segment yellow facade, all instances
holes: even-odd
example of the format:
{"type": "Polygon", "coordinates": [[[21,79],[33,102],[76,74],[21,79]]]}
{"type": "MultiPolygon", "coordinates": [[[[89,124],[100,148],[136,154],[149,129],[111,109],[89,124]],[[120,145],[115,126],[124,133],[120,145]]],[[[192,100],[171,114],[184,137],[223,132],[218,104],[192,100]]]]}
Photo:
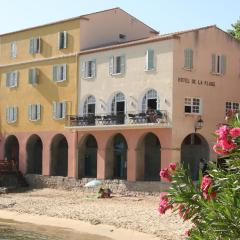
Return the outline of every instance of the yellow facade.
{"type": "Polygon", "coordinates": [[[80,19],[75,20],[62,22],[58,23],[30,29],[4,35],[0,36],[0,65],[10,64],[18,62],[31,61],[35,59],[39,59],[48,58],[56,56],[60,56],[66,54],[77,52],[80,50],[80,19]],[[30,54],[29,51],[30,39],[33,37],[40,37],[41,41],[41,52],[37,54],[30,54]],[[58,49],[58,33],[62,31],[66,31],[68,35],[68,47],[65,49],[58,49]],[[11,58],[10,54],[12,42],[16,42],[17,50],[17,54],[16,58],[11,58]]]}
{"type": "Polygon", "coordinates": [[[55,131],[64,129],[65,120],[55,120],[53,117],[53,101],[67,101],[67,107],[66,114],[76,114],[77,106],[77,88],[78,62],[77,54],[80,48],[80,19],[58,23],[21,31],[0,36],[0,70],[1,92],[0,96],[1,118],[1,131],[4,133],[32,131],[55,131]],[[62,82],[53,82],[53,64],[67,64],[67,79],[62,82]],[[29,121],[28,116],[28,108],[29,104],[41,104],[41,119],[38,121],[29,121]],[[29,54],[29,43],[31,37],[40,37],[41,41],[41,52],[36,54],[29,54]],[[6,72],[18,71],[18,86],[11,88],[6,87],[6,72]],[[7,106],[14,106],[18,107],[17,122],[9,124],[6,119],[6,110],[7,106]],[[63,49],[59,49],[58,44],[58,33],[62,31],[66,31],[68,36],[67,48],[63,49]],[[31,85],[28,81],[30,68],[37,68],[39,72],[39,82],[35,85],[31,85]],[[15,41],[17,45],[17,54],[16,58],[11,58],[10,55],[11,42],[15,41]]]}

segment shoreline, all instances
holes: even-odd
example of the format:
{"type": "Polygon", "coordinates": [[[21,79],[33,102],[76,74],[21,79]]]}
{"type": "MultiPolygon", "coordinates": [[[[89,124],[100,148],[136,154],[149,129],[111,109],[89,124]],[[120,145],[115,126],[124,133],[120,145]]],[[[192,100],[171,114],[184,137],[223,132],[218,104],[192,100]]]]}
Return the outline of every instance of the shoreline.
{"type": "Polygon", "coordinates": [[[28,223],[33,224],[39,226],[44,226],[61,228],[64,230],[73,230],[80,234],[87,234],[96,235],[109,238],[113,240],[131,239],[144,240],[161,240],[161,238],[152,235],[139,232],[132,230],[120,228],[115,228],[117,227],[104,224],[93,225],[87,222],[76,220],[64,218],[51,217],[43,215],[38,215],[22,213],[14,212],[15,211],[0,210],[0,219],[14,221],[18,223],[28,223]]]}

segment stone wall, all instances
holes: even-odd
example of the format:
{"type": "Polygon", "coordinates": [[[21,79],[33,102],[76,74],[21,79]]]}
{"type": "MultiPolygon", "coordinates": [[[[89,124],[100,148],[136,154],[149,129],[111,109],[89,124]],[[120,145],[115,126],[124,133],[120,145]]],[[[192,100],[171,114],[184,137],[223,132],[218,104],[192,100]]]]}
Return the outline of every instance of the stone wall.
{"type": "MultiPolygon", "coordinates": [[[[78,179],[65,177],[53,176],[45,176],[32,174],[28,174],[24,176],[31,188],[47,188],[64,189],[68,190],[93,192],[100,187],[92,188],[88,188],[84,187],[85,184],[93,179],[84,178],[82,179],[78,179]]],[[[131,182],[124,180],[102,180],[103,184],[102,183],[101,187],[106,188],[110,188],[114,194],[121,194],[134,195],[138,193],[147,195],[158,194],[165,189],[169,187],[169,184],[158,181],[151,181],[153,182],[143,181],[131,182]]]]}

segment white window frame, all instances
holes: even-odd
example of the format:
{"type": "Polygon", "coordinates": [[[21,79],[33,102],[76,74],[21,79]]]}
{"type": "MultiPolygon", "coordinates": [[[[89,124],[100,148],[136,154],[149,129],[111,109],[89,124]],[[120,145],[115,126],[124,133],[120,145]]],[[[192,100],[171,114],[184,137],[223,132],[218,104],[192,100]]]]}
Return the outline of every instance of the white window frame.
{"type": "Polygon", "coordinates": [[[217,75],[224,75],[226,72],[226,56],[222,54],[223,55],[218,54],[214,54],[216,53],[212,54],[212,74],[217,75]]]}
{"type": "Polygon", "coordinates": [[[238,111],[239,109],[240,104],[237,102],[227,101],[225,104],[225,110],[226,114],[229,110],[234,110],[238,111]]]}
{"type": "Polygon", "coordinates": [[[117,56],[112,56],[110,57],[109,66],[109,74],[113,76],[116,75],[121,75],[125,73],[125,55],[115,55],[117,56]],[[118,68],[119,67],[117,63],[119,58],[120,60],[120,72],[117,72],[118,68]]]}
{"type": "Polygon", "coordinates": [[[7,123],[11,124],[16,122],[17,120],[18,111],[18,107],[14,106],[8,106],[6,109],[6,119],[7,123]]]}
{"type": "Polygon", "coordinates": [[[36,54],[41,52],[41,41],[40,37],[32,37],[31,39],[30,37],[29,44],[29,53],[32,54],[36,54]]]}
{"type": "Polygon", "coordinates": [[[39,104],[30,104],[28,107],[28,117],[29,121],[35,121],[35,122],[40,120],[41,118],[41,105],[39,104]]]}
{"type": "Polygon", "coordinates": [[[185,97],[184,100],[184,113],[188,115],[201,115],[202,113],[202,102],[201,98],[197,97],[185,97]],[[190,107],[190,112],[186,112],[186,107],[190,107]],[[196,99],[199,103],[200,104],[196,104],[196,99]],[[197,108],[200,110],[196,111],[196,109],[197,108]],[[194,102],[195,100],[195,104],[194,102]]]}
{"type": "Polygon", "coordinates": [[[53,119],[57,120],[61,120],[66,118],[67,102],[65,101],[61,101],[59,102],[53,101],[53,119]]]}
{"type": "Polygon", "coordinates": [[[193,68],[193,50],[191,48],[188,48],[184,49],[184,69],[187,70],[192,70],[193,68]]]}
{"type": "Polygon", "coordinates": [[[16,58],[17,56],[17,45],[16,41],[14,41],[10,43],[10,57],[12,58],[16,58]]]}
{"type": "Polygon", "coordinates": [[[18,86],[18,71],[10,71],[12,72],[7,72],[6,75],[6,87],[9,88],[13,88],[18,86]]]}
{"type": "Polygon", "coordinates": [[[153,49],[147,49],[145,56],[146,60],[145,60],[146,62],[145,67],[145,71],[151,71],[155,70],[155,53],[153,49]],[[151,61],[152,61],[152,66],[150,66],[151,61]],[[151,59],[149,58],[151,57],[153,58],[151,59]],[[152,56],[151,55],[152,52],[152,56]]]}
{"type": "Polygon", "coordinates": [[[53,65],[53,81],[56,82],[62,82],[67,80],[67,64],[56,64],[58,65],[53,65]]]}
{"type": "Polygon", "coordinates": [[[91,79],[95,77],[96,77],[96,59],[93,59],[89,60],[82,62],[81,71],[81,75],[83,79],[91,79]],[[91,66],[90,68],[90,64],[91,62],[91,66]],[[90,73],[92,74],[89,74],[90,73]]]}
{"type": "Polygon", "coordinates": [[[67,47],[68,33],[66,31],[62,31],[58,33],[58,48],[61,49],[66,49],[67,47]],[[63,44],[62,42],[63,40],[63,44]]]}

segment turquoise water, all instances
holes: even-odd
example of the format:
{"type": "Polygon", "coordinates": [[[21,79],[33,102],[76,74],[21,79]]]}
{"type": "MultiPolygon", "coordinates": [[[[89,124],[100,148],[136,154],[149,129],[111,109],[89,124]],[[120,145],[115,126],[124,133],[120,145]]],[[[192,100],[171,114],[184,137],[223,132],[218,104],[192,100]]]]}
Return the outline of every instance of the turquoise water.
{"type": "Polygon", "coordinates": [[[111,240],[110,238],[94,235],[76,232],[68,229],[52,227],[44,226],[40,226],[32,224],[24,223],[20,223],[8,220],[1,220],[0,218],[0,240],[111,240]]]}

